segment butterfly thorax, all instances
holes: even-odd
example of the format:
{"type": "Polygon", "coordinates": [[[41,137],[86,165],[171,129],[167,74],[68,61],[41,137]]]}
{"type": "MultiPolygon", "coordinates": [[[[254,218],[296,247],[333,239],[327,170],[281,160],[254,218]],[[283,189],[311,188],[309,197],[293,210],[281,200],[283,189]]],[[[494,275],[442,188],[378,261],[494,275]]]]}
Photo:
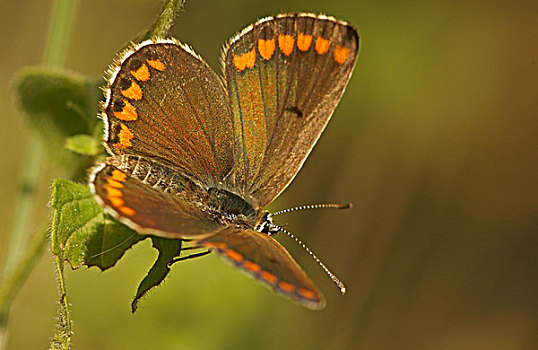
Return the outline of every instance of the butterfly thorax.
{"type": "Polygon", "coordinates": [[[240,196],[225,189],[213,188],[209,188],[208,193],[207,207],[206,210],[217,217],[221,224],[233,226],[241,228],[255,228],[259,219],[259,211],[254,209],[252,205],[240,196]]]}

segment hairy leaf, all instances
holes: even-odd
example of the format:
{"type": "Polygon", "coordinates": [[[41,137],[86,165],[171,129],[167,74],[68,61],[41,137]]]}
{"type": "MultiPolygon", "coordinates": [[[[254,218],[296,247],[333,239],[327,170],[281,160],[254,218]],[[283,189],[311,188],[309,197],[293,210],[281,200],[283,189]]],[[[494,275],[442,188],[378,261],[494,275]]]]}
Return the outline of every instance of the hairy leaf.
{"type": "Polygon", "coordinates": [[[124,225],[110,218],[96,202],[86,185],[81,185],[62,179],[58,179],[53,182],[52,206],[54,210],[51,231],[52,252],[56,255],[63,253],[63,257],[70,263],[73,268],[77,268],[83,265],[96,266],[103,270],[110,268],[122,257],[126,250],[139,241],[148,237],[138,234],[124,225]]]}
{"type": "Polygon", "coordinates": [[[94,137],[90,135],[84,134],[79,134],[68,138],[66,141],[65,147],[70,150],[77,153],[85,155],[93,156],[98,155],[102,148],[99,141],[94,137]]]}
{"type": "Polygon", "coordinates": [[[98,102],[103,98],[99,88],[100,80],[83,76],[69,71],[40,67],[27,67],[18,72],[13,83],[13,88],[21,109],[25,112],[28,125],[36,132],[44,142],[47,150],[52,156],[51,158],[63,165],[69,166],[75,158],[75,155],[64,148],[65,139],[76,134],[92,134],[98,122],[96,116],[98,108],[98,102]]]}

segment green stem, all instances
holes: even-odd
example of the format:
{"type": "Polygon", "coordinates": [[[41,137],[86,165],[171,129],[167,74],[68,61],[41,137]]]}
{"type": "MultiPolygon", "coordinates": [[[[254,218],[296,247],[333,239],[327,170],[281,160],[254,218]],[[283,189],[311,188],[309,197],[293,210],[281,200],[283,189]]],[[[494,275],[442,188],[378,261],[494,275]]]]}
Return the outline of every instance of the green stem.
{"type": "Polygon", "coordinates": [[[58,284],[60,298],[59,303],[58,318],[55,332],[52,339],[50,348],[55,350],[58,349],[70,349],[72,330],[72,321],[71,321],[69,304],[67,296],[64,276],[63,272],[64,268],[64,258],[61,252],[56,257],[56,264],[58,272],[59,286],[58,284]]]}
{"type": "MultiPolygon", "coordinates": [[[[32,268],[40,257],[45,244],[35,244],[31,242],[27,248],[29,237],[31,236],[32,218],[35,206],[36,192],[40,176],[43,157],[43,148],[39,139],[32,135],[28,142],[23,163],[20,188],[12,216],[12,222],[5,253],[5,259],[2,274],[0,297],[0,349],[5,349],[7,341],[6,333],[9,317],[11,302],[22,286],[32,268]]],[[[44,234],[39,233],[34,235],[31,239],[44,243],[46,239],[44,234]]]]}
{"type": "Polygon", "coordinates": [[[53,5],[49,26],[47,39],[45,47],[44,58],[44,63],[45,67],[60,68],[64,66],[67,54],[70,36],[72,29],[73,22],[78,4],[78,0],[56,0],[53,5]]]}
{"type": "Polygon", "coordinates": [[[160,38],[168,36],[169,31],[174,22],[176,16],[180,9],[182,9],[185,0],[167,0],[163,6],[162,10],[160,14],[155,21],[150,29],[145,36],[145,39],[154,38],[160,38]]]}
{"type": "Polygon", "coordinates": [[[29,243],[24,255],[21,259],[17,267],[9,274],[7,278],[3,280],[0,286],[0,314],[3,314],[7,311],[11,301],[18,290],[32,269],[36,262],[35,256],[39,256],[45,246],[47,239],[47,232],[42,232],[44,233],[34,235],[29,243]]]}
{"type": "Polygon", "coordinates": [[[41,144],[37,138],[31,137],[28,142],[22,170],[22,177],[18,197],[13,211],[11,228],[6,249],[6,255],[2,272],[4,276],[10,275],[16,268],[25,250],[25,246],[30,235],[30,229],[32,222],[29,218],[31,218],[34,207],[35,195],[38,184],[43,154],[43,149],[41,144]]]}
{"type": "MultiPolygon", "coordinates": [[[[48,38],[45,53],[45,66],[54,67],[62,67],[65,61],[68,50],[69,40],[72,26],[76,11],[78,0],[56,0],[54,4],[51,19],[48,38]]],[[[59,304],[57,325],[51,341],[51,349],[70,349],[71,345],[72,326],[68,300],[67,296],[63,271],[64,263],[63,254],[56,255],[56,263],[58,276],[60,300],[59,304]]]]}
{"type": "Polygon", "coordinates": [[[32,237],[25,252],[23,257],[19,261],[18,265],[4,278],[0,284],[0,324],[2,328],[0,331],[0,348],[5,348],[7,339],[5,330],[9,316],[10,307],[12,301],[32,270],[43,250],[46,245],[47,239],[47,234],[46,231],[32,237]]]}

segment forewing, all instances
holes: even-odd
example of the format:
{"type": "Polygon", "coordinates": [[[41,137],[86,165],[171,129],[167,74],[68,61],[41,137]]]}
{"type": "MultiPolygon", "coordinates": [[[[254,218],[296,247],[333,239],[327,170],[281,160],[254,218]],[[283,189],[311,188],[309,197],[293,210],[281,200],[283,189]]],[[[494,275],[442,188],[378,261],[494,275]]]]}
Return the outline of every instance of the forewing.
{"type": "Polygon", "coordinates": [[[103,114],[107,130],[105,141],[109,153],[116,155],[127,154],[139,155],[159,160],[164,164],[172,165],[208,184],[221,182],[233,167],[233,121],[225,90],[218,76],[189,47],[174,41],[161,39],[156,41],[145,41],[124,54],[110,73],[110,82],[103,114]]]}
{"type": "Polygon", "coordinates": [[[266,18],[247,28],[232,40],[225,52],[225,75],[234,117],[235,133],[235,159],[234,176],[229,178],[230,186],[255,199],[260,208],[266,206],[288,185],[299,170],[330,118],[350,78],[359,51],[359,39],[357,31],[350,25],[329,17],[306,14],[282,15],[273,18],[266,18]]]}
{"type": "Polygon", "coordinates": [[[311,280],[285,249],[274,239],[268,235],[254,230],[243,230],[235,228],[226,228],[215,235],[198,242],[204,246],[214,249],[226,259],[276,292],[290,298],[311,309],[321,309],[326,305],[323,295],[319,292],[311,280]]]}
{"type": "Polygon", "coordinates": [[[142,234],[149,234],[169,238],[203,238],[213,234],[221,227],[206,214],[200,210],[198,203],[203,200],[204,193],[198,185],[179,173],[167,167],[136,156],[119,156],[108,159],[107,163],[96,166],[90,178],[90,187],[99,202],[120,221],[142,234]]]}

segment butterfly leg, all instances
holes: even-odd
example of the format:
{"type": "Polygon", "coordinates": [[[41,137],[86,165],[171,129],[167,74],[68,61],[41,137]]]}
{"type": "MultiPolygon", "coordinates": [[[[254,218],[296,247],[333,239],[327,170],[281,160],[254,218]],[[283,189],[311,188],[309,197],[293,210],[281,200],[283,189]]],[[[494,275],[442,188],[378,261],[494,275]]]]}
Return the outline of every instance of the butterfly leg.
{"type": "MultiPolygon", "coordinates": [[[[187,256],[179,257],[174,258],[173,260],[168,263],[168,267],[177,262],[186,260],[198,257],[204,256],[212,252],[210,250],[206,250],[208,251],[197,253],[195,253],[187,256]]],[[[182,250],[194,249],[196,249],[199,247],[187,247],[182,250]]]]}

